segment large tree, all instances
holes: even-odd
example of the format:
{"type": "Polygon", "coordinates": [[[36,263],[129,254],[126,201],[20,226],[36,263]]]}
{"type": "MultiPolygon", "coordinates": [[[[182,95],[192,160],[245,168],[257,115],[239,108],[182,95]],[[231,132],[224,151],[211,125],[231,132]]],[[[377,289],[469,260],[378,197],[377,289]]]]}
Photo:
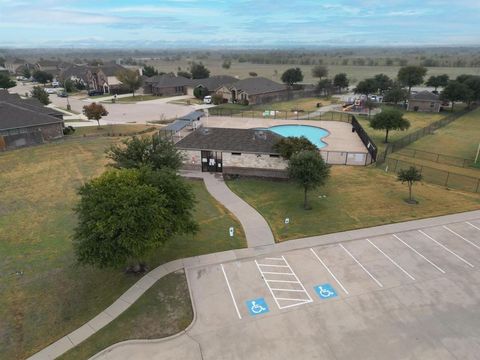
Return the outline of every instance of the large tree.
{"type": "Polygon", "coordinates": [[[158,72],[153,66],[145,65],[143,68],[143,75],[147,77],[152,77],[159,74],[158,72]]]}
{"type": "Polygon", "coordinates": [[[413,199],[412,194],[412,188],[414,183],[422,180],[422,176],[420,172],[414,167],[413,166],[408,169],[401,169],[399,172],[397,176],[397,180],[402,182],[403,185],[403,183],[407,183],[409,190],[409,197],[408,202],[411,203],[418,203],[413,199]]]}
{"type": "Polygon", "coordinates": [[[10,78],[7,74],[1,73],[0,74],[0,89],[8,89],[13,87],[16,86],[16,82],[15,81],[10,79],[10,78]]]}
{"type": "Polygon", "coordinates": [[[149,169],[125,169],[109,171],[83,185],[79,190],[80,200],[75,210],[78,217],[78,223],[74,235],[74,246],[77,259],[80,263],[103,267],[114,267],[129,265],[136,271],[140,271],[142,258],[154,249],[161,246],[176,234],[196,231],[197,226],[193,218],[194,197],[190,188],[178,175],[170,171],[156,171],[149,169]]]}
{"type": "Polygon", "coordinates": [[[397,76],[398,81],[404,86],[408,88],[408,96],[410,96],[412,87],[418,85],[422,84],[424,82],[424,78],[427,72],[426,68],[422,66],[408,65],[410,66],[405,66],[400,69],[397,76]]]}
{"type": "Polygon", "coordinates": [[[316,91],[318,94],[328,96],[332,93],[334,89],[333,90],[334,87],[331,80],[327,78],[326,78],[319,81],[316,87],[316,91]]]}
{"type": "Polygon", "coordinates": [[[334,86],[337,87],[340,92],[345,88],[348,88],[349,84],[349,80],[346,73],[339,73],[334,76],[333,83],[334,86]]]}
{"type": "Polygon", "coordinates": [[[296,83],[303,81],[303,74],[300,68],[296,67],[298,68],[292,68],[288,69],[282,74],[281,78],[282,82],[286,84],[291,87],[296,83]]]}
{"type": "Polygon", "coordinates": [[[376,92],[378,88],[376,81],[372,78],[368,78],[359,82],[354,90],[355,94],[362,94],[367,95],[372,94],[376,92]]]}
{"type": "Polygon", "coordinates": [[[31,93],[33,98],[35,98],[43,104],[46,105],[50,104],[49,95],[43,88],[39,86],[34,86],[31,93]]]}
{"type": "Polygon", "coordinates": [[[157,170],[168,168],[175,171],[179,169],[182,164],[183,156],[170,140],[155,135],[150,137],[134,137],[123,141],[121,145],[114,144],[106,151],[107,157],[113,161],[112,166],[118,168],[139,168],[147,166],[157,170]]]}
{"type": "Polygon", "coordinates": [[[386,108],[381,112],[375,115],[370,121],[370,127],[377,130],[385,130],[386,132],[385,139],[384,143],[388,143],[388,135],[391,130],[404,130],[410,128],[410,123],[407,119],[403,118],[403,114],[400,110],[386,108]]]}
{"type": "Polygon", "coordinates": [[[39,70],[35,70],[37,71],[34,71],[33,76],[34,80],[38,82],[38,83],[45,84],[53,80],[53,75],[47,72],[39,70]]]}
{"type": "Polygon", "coordinates": [[[308,202],[308,191],[324,185],[330,174],[330,167],[323,159],[318,151],[302,151],[294,154],[290,159],[288,163],[288,170],[289,178],[299,184],[304,189],[304,201],[303,205],[305,210],[310,209],[308,202]]]}
{"type": "Polygon", "coordinates": [[[394,86],[394,87],[386,92],[383,99],[384,102],[397,104],[400,102],[406,101],[408,95],[406,90],[400,87],[396,86],[394,86]]]}
{"type": "Polygon", "coordinates": [[[135,90],[139,89],[142,84],[142,79],[138,71],[126,69],[117,74],[117,79],[132,92],[134,98],[135,94],[135,90]]]}
{"type": "Polygon", "coordinates": [[[377,88],[378,91],[383,94],[386,91],[392,88],[393,84],[393,82],[391,78],[384,74],[376,74],[373,79],[375,80],[377,88]]]}
{"type": "Polygon", "coordinates": [[[435,91],[437,91],[438,87],[444,87],[448,84],[449,78],[450,77],[446,74],[442,74],[444,75],[430,76],[429,78],[426,82],[426,85],[432,87],[434,87],[435,91]]]}
{"type": "Polygon", "coordinates": [[[285,137],[281,139],[275,144],[273,148],[278,152],[279,152],[282,157],[288,160],[295,154],[299,152],[308,150],[311,151],[315,151],[319,149],[316,146],[304,136],[298,137],[285,137]]]}
{"type": "Polygon", "coordinates": [[[312,68],[312,76],[321,79],[327,76],[328,74],[328,70],[326,66],[321,65],[317,65],[312,68]]]}
{"type": "Polygon", "coordinates": [[[90,120],[96,120],[99,128],[100,126],[100,120],[103,116],[107,116],[108,112],[102,104],[93,102],[93,103],[84,106],[83,109],[83,114],[90,120]]]}
{"type": "Polygon", "coordinates": [[[449,81],[448,85],[444,88],[441,94],[442,99],[450,101],[452,104],[451,110],[453,111],[454,109],[455,102],[467,102],[471,101],[471,100],[474,95],[473,91],[469,88],[467,84],[456,81],[449,81]]]}
{"type": "Polygon", "coordinates": [[[197,79],[208,78],[210,75],[210,71],[201,63],[202,62],[198,63],[193,62],[191,65],[190,69],[190,73],[191,73],[193,79],[197,79]]]}

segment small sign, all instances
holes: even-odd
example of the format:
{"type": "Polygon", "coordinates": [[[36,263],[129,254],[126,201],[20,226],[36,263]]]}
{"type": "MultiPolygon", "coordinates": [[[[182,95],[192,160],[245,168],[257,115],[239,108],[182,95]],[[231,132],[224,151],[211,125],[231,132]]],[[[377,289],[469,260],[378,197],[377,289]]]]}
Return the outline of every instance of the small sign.
{"type": "Polygon", "coordinates": [[[330,284],[326,283],[327,284],[318,285],[314,287],[314,289],[318,296],[322,299],[327,299],[335,297],[337,297],[337,294],[334,288],[330,284]]]}
{"type": "Polygon", "coordinates": [[[257,298],[259,299],[250,300],[246,302],[248,310],[250,315],[253,316],[269,312],[269,309],[267,304],[264,298],[257,298]]]}
{"type": "Polygon", "coordinates": [[[229,230],[230,237],[233,237],[234,235],[234,227],[230,227],[229,230]]]}
{"type": "Polygon", "coordinates": [[[285,224],[289,224],[290,223],[290,219],[289,218],[285,218],[285,224]]]}

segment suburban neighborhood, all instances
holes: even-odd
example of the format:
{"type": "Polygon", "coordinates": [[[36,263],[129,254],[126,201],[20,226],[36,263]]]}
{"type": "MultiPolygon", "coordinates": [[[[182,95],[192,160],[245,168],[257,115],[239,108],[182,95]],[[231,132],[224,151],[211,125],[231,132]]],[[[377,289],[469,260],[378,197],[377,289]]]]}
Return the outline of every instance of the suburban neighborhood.
{"type": "Polygon", "coordinates": [[[238,1],[201,3],[188,1],[58,2],[0,2],[0,329],[0,359],[61,360],[240,359],[479,359],[480,349],[480,127],[480,52],[477,5],[467,1],[452,5],[445,2],[361,4],[346,0],[331,5],[313,1],[267,3],[238,1]]]}

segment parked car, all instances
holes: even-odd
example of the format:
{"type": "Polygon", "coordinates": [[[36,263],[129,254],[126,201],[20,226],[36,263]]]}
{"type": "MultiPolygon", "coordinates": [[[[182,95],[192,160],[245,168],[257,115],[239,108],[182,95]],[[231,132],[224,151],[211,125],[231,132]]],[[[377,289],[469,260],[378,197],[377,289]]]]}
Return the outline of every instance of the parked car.
{"type": "Polygon", "coordinates": [[[104,91],[98,90],[89,90],[88,92],[88,96],[96,96],[105,94],[102,92],[104,91]]]}
{"type": "Polygon", "coordinates": [[[208,95],[206,96],[205,96],[203,100],[204,104],[212,104],[212,96],[208,95]]]}
{"type": "Polygon", "coordinates": [[[56,89],[52,88],[45,88],[44,90],[49,94],[55,94],[57,92],[56,89]]]}
{"type": "Polygon", "coordinates": [[[68,95],[67,92],[63,91],[58,91],[57,94],[58,98],[59,97],[65,98],[69,96],[68,95]]]}
{"type": "Polygon", "coordinates": [[[57,87],[61,85],[60,84],[58,81],[53,81],[52,84],[53,87],[57,87]]]}

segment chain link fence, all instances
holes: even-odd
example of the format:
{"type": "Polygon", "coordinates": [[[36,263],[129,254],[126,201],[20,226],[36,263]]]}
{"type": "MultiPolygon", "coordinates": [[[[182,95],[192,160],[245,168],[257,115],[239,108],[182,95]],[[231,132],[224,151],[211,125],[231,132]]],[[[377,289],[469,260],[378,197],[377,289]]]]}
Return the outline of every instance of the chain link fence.
{"type": "Polygon", "coordinates": [[[410,157],[416,159],[420,159],[442,164],[459,167],[466,168],[470,167],[474,165],[474,159],[468,159],[430,152],[422,150],[404,148],[397,152],[397,154],[410,157]]]}
{"type": "Polygon", "coordinates": [[[332,111],[321,113],[314,111],[291,111],[269,110],[248,110],[236,109],[214,108],[210,108],[208,111],[210,116],[220,116],[244,118],[261,118],[285,120],[311,120],[334,121],[351,122],[352,116],[351,114],[337,111],[332,111]]]}

